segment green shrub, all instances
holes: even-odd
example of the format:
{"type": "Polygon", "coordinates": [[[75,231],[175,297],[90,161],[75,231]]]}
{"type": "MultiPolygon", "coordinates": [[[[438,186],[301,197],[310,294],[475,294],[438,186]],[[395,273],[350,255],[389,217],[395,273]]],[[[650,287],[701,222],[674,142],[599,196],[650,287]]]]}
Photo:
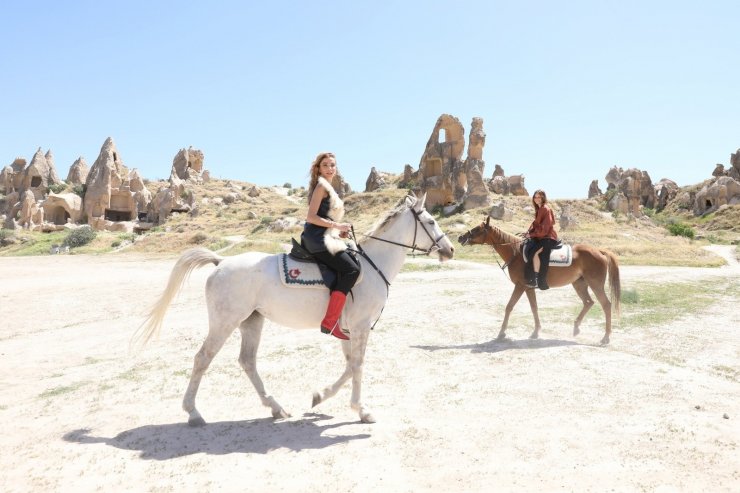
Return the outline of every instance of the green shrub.
{"type": "Polygon", "coordinates": [[[67,184],[63,182],[60,183],[49,185],[49,191],[57,194],[62,192],[63,191],[67,188],[67,184]]]}
{"type": "Polygon", "coordinates": [[[12,230],[4,229],[0,229],[0,247],[3,247],[15,243],[16,239],[15,238],[15,234],[12,230]]]}
{"type": "Polygon", "coordinates": [[[73,248],[79,247],[87,244],[94,240],[97,234],[90,226],[84,225],[70,232],[64,240],[63,245],[73,248]]]}
{"type": "Polygon", "coordinates": [[[672,235],[677,236],[683,236],[692,239],[695,237],[695,231],[689,226],[685,224],[681,223],[673,223],[669,224],[667,228],[672,235]]]}
{"type": "Polygon", "coordinates": [[[79,184],[81,185],[76,185],[72,188],[72,192],[84,199],[86,191],[86,184],[79,184]]]}
{"type": "Polygon", "coordinates": [[[208,235],[202,232],[198,232],[191,237],[189,241],[193,244],[201,244],[205,242],[209,239],[208,235]]]}

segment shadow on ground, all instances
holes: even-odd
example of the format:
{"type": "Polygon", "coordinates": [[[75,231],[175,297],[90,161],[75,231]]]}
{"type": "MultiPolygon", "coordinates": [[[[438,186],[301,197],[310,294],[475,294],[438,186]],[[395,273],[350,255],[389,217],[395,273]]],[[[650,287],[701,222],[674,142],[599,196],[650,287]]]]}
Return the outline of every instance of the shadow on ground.
{"type": "Polygon", "coordinates": [[[542,349],[569,346],[602,347],[601,345],[579,343],[574,341],[554,339],[528,339],[514,340],[507,338],[502,340],[496,339],[487,342],[474,344],[454,345],[442,345],[438,346],[424,345],[410,346],[414,348],[433,352],[441,350],[469,350],[473,353],[495,353],[510,350],[523,350],[542,349]]]}
{"type": "Polygon", "coordinates": [[[346,422],[321,425],[321,421],[331,419],[330,416],[308,412],[305,419],[298,421],[275,420],[271,418],[239,421],[230,421],[210,423],[202,427],[192,427],[184,423],[177,423],[143,426],[124,431],[112,438],[92,436],[89,429],[79,429],[67,433],[62,437],[65,441],[83,444],[104,444],[125,450],[140,451],[140,458],[152,460],[166,460],[201,453],[213,455],[221,455],[234,453],[263,454],[279,449],[286,449],[296,451],[311,449],[320,449],[358,439],[366,439],[371,436],[365,433],[350,435],[323,435],[326,431],[344,426],[358,424],[358,422],[346,422]]]}

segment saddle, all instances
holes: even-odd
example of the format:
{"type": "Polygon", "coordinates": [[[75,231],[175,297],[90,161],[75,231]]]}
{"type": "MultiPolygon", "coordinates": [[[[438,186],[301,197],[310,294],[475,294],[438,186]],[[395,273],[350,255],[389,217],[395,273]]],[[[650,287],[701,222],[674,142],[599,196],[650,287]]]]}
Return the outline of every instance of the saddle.
{"type": "MultiPolygon", "coordinates": [[[[332,289],[336,281],[337,275],[335,271],[315,258],[303,245],[292,238],[292,246],[291,251],[287,254],[282,254],[279,264],[279,272],[281,280],[284,285],[291,287],[302,287],[327,288],[332,289]]],[[[354,251],[348,250],[347,251],[358,266],[360,270],[360,276],[355,284],[359,284],[362,277],[361,265],[356,257],[354,251]]]]}
{"type": "MultiPolygon", "coordinates": [[[[551,249],[549,265],[552,266],[566,267],[571,265],[572,261],[572,246],[565,244],[559,239],[556,244],[551,249]]],[[[535,244],[528,237],[522,244],[521,249],[521,253],[525,262],[529,262],[530,259],[534,251],[535,244]]]]}

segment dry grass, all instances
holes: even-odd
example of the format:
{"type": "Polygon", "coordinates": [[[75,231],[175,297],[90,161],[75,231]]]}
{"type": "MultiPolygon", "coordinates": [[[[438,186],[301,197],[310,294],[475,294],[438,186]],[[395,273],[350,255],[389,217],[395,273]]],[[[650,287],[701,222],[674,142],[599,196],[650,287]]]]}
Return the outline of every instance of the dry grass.
{"type": "MultiPolygon", "coordinates": [[[[197,214],[175,213],[165,223],[140,236],[131,245],[130,236],[122,233],[100,232],[92,243],[74,250],[75,253],[108,253],[112,252],[172,255],[195,246],[203,246],[229,256],[248,251],[282,252],[290,242],[291,237],[299,238],[302,228],[299,223],[305,218],[307,204],[305,188],[259,187],[259,195],[251,198],[247,192],[255,185],[247,182],[213,180],[208,183],[191,187],[196,198],[197,214]],[[298,225],[287,230],[275,231],[271,226],[274,220],[292,217],[298,225]],[[237,200],[230,203],[223,199],[229,194],[236,194],[237,200]]],[[[604,211],[595,199],[583,200],[555,200],[551,202],[557,217],[565,207],[577,222],[577,226],[566,230],[559,229],[560,236],[568,243],[585,243],[614,251],[623,265],[710,266],[722,265],[724,261],[700,248],[706,244],[736,242],[740,237],[740,206],[726,207],[712,214],[697,218],[689,212],[670,207],[660,214],[635,219],[604,211]],[[669,235],[664,225],[678,221],[697,229],[697,240],[669,235]]],[[[385,216],[407,193],[406,189],[389,188],[371,193],[354,193],[345,198],[346,218],[353,223],[359,238],[385,216]]],[[[496,256],[489,246],[461,247],[457,242],[457,236],[481,222],[490,210],[487,206],[444,217],[432,209],[442,228],[456,244],[457,259],[495,264],[496,256]]],[[[515,234],[526,230],[533,216],[530,197],[494,196],[492,202],[502,201],[514,212],[511,221],[493,221],[503,230],[515,234]]],[[[51,235],[21,231],[14,233],[25,240],[0,249],[0,255],[42,255],[48,253],[51,235]]],[[[167,182],[149,182],[148,186],[153,193],[167,182]]],[[[52,240],[59,242],[58,234],[52,240]]]]}

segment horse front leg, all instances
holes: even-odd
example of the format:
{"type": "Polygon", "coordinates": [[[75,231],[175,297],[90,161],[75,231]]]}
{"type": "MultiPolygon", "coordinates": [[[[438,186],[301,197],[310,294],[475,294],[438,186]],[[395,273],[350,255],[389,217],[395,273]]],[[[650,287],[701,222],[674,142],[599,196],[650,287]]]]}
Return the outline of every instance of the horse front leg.
{"type": "Polygon", "coordinates": [[[505,309],[505,314],[499,334],[497,336],[496,340],[504,340],[506,336],[505,332],[507,328],[508,322],[511,312],[525,290],[524,286],[519,284],[515,284],[515,287],[505,309]]]}
{"type": "Polygon", "coordinates": [[[262,330],[264,322],[264,316],[255,311],[245,320],[240,325],[240,330],[242,338],[239,359],[239,363],[254,387],[263,405],[270,408],[272,412],[272,416],[277,419],[282,418],[289,418],[290,414],[284,410],[280,404],[271,396],[267,394],[262,380],[257,371],[256,364],[256,357],[258,348],[260,343],[262,330]]]}
{"type": "Polygon", "coordinates": [[[533,332],[530,336],[530,339],[538,339],[541,328],[540,320],[538,314],[538,308],[537,304],[536,293],[534,289],[527,289],[526,294],[528,299],[535,323],[535,327],[533,332]]]}
{"type": "Polygon", "coordinates": [[[361,422],[366,423],[375,423],[376,420],[369,409],[361,401],[361,393],[364,359],[369,333],[369,328],[358,332],[350,339],[351,346],[348,359],[348,364],[351,369],[352,375],[352,392],[350,404],[352,409],[358,412],[361,422]]]}
{"type": "MultiPolygon", "coordinates": [[[[352,369],[350,363],[350,351],[351,345],[349,341],[342,341],[342,349],[345,356],[345,370],[336,382],[322,389],[324,390],[313,392],[312,407],[316,406],[322,402],[335,395],[342,386],[348,381],[352,374],[352,369]]],[[[354,337],[353,333],[350,337],[354,337]]]]}

